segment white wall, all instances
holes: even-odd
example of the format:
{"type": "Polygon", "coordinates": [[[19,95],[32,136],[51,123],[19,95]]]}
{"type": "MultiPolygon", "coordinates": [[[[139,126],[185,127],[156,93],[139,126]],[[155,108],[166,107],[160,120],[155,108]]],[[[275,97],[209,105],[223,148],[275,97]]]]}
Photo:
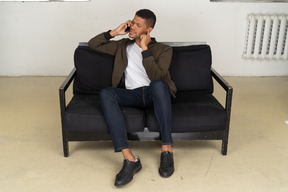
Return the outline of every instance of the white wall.
{"type": "Polygon", "coordinates": [[[118,26],[120,23],[132,18],[137,10],[143,8],[149,8],[155,12],[158,20],[155,28],[151,35],[156,37],[158,41],[205,41],[211,46],[213,53],[213,65],[222,75],[241,76],[277,76],[288,75],[288,60],[275,60],[271,61],[247,60],[242,58],[245,39],[246,25],[246,18],[249,13],[288,13],[288,3],[211,3],[207,0],[116,0],[91,0],[91,2],[56,2],[52,3],[14,2],[0,2],[0,76],[41,75],[67,75],[73,67],[73,53],[79,42],[86,42],[96,34],[118,26]]]}

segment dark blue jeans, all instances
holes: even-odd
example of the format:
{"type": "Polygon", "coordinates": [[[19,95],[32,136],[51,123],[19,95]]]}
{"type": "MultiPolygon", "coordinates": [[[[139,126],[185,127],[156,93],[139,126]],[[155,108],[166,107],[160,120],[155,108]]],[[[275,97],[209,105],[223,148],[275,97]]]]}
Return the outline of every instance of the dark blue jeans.
{"type": "Polygon", "coordinates": [[[124,119],[120,106],[124,106],[141,108],[145,108],[154,107],[155,116],[155,120],[157,124],[158,129],[160,132],[162,141],[162,145],[168,145],[172,144],[171,127],[172,118],[171,115],[171,96],[170,89],[166,82],[160,80],[152,81],[148,87],[143,87],[132,90],[116,88],[111,87],[101,90],[100,95],[104,116],[110,131],[112,138],[115,152],[119,152],[123,149],[130,148],[128,142],[124,119]]]}

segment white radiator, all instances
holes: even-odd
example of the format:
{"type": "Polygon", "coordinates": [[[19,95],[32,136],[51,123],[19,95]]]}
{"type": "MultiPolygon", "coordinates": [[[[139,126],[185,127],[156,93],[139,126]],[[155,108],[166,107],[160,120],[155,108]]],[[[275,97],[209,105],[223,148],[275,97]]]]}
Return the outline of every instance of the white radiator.
{"type": "Polygon", "coordinates": [[[251,14],[248,17],[247,24],[246,43],[243,55],[244,58],[253,59],[288,59],[288,15],[265,15],[257,14],[259,15],[251,14]]]}

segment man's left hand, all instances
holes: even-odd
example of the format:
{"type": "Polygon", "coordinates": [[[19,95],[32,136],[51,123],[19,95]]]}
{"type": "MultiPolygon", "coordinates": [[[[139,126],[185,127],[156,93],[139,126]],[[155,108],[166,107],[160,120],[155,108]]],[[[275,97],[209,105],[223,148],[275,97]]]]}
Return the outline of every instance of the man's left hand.
{"type": "Polygon", "coordinates": [[[148,30],[147,34],[142,34],[140,37],[141,43],[141,47],[143,51],[148,50],[148,44],[151,42],[150,33],[148,30]]]}

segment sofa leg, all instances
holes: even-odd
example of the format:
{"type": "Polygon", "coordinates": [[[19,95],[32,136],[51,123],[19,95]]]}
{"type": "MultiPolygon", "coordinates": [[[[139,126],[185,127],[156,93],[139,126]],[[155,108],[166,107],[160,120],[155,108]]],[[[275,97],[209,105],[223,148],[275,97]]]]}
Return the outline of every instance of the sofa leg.
{"type": "Polygon", "coordinates": [[[69,155],[69,147],[68,142],[64,142],[63,140],[63,147],[64,157],[68,157],[69,155]]]}
{"type": "Polygon", "coordinates": [[[63,146],[64,157],[68,157],[69,155],[69,145],[66,132],[64,129],[62,132],[63,146]]]}
{"type": "Polygon", "coordinates": [[[226,139],[223,139],[222,141],[222,145],[221,154],[223,155],[227,155],[228,143],[226,139]]]}

